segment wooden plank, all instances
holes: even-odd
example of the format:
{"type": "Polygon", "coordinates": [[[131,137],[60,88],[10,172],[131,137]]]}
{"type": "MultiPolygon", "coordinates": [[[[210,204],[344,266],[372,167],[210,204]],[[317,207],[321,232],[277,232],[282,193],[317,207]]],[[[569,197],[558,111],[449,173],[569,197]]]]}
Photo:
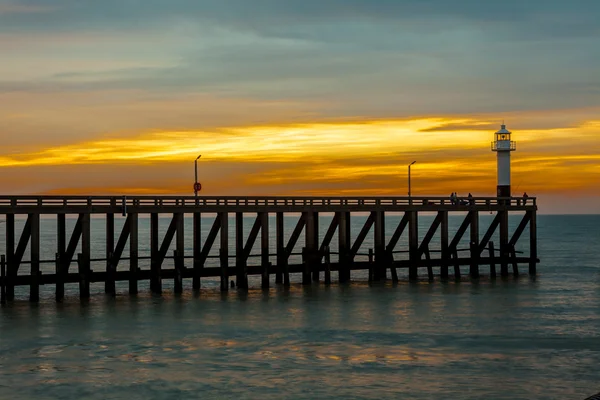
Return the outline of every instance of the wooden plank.
{"type": "MultiPolygon", "coordinates": [[[[277,258],[276,265],[276,284],[280,284],[284,283],[284,278],[283,276],[285,268],[285,264],[287,264],[287,260],[285,251],[284,230],[284,212],[276,212],[276,254],[277,258]]],[[[289,285],[289,273],[288,271],[287,280],[289,285]]]]}
{"type": "Polygon", "coordinates": [[[470,214],[470,255],[471,260],[470,267],[470,274],[471,278],[475,279],[479,278],[479,260],[481,252],[479,250],[479,218],[478,211],[471,211],[470,214]]]}
{"type": "Polygon", "coordinates": [[[151,256],[150,265],[151,274],[150,281],[150,288],[152,293],[158,294],[162,294],[162,279],[161,275],[162,265],[162,261],[159,257],[159,217],[158,213],[150,213],[150,252],[151,256]]]}
{"type": "Polygon", "coordinates": [[[374,245],[375,265],[373,278],[377,281],[385,281],[387,278],[387,269],[389,262],[388,255],[385,248],[385,215],[383,211],[376,211],[374,221],[374,245]]]}
{"type": "Polygon", "coordinates": [[[305,217],[303,213],[295,227],[286,246],[285,251],[288,260],[305,226],[305,217]]]}
{"type": "Polygon", "coordinates": [[[6,257],[4,254],[0,256],[0,304],[6,304],[6,257]]]}
{"type": "Polygon", "coordinates": [[[228,267],[229,263],[228,256],[228,212],[223,212],[218,214],[219,216],[221,229],[220,230],[221,235],[220,238],[220,258],[221,276],[220,285],[221,291],[228,291],[229,285],[229,276],[228,267]]]}
{"type": "Polygon", "coordinates": [[[30,274],[32,278],[30,286],[30,302],[39,302],[39,293],[40,277],[41,273],[40,268],[40,214],[30,214],[31,222],[31,233],[30,256],[30,274]]]}
{"type": "Polygon", "coordinates": [[[509,235],[508,214],[509,213],[505,210],[497,212],[500,214],[500,256],[501,272],[501,276],[505,277],[508,276],[508,261],[509,255],[510,250],[508,245],[509,241],[508,237],[509,235]]]}
{"type": "Polygon", "coordinates": [[[484,250],[495,232],[500,222],[501,218],[500,219],[500,214],[496,214],[492,222],[488,228],[481,241],[479,245],[479,254],[481,254],[484,250]]]}
{"type": "Polygon", "coordinates": [[[216,238],[221,228],[221,219],[218,214],[214,221],[210,231],[205,242],[201,252],[199,261],[202,266],[204,265],[216,238]]]}
{"type": "Polygon", "coordinates": [[[319,241],[320,243],[319,234],[319,212],[313,212],[313,230],[314,243],[310,245],[314,249],[312,255],[311,262],[312,282],[319,282],[320,278],[320,272],[322,260],[322,254],[318,251],[320,250],[319,241]]]}
{"type": "Polygon", "coordinates": [[[160,247],[157,256],[157,262],[158,268],[161,268],[169,248],[177,231],[177,227],[178,221],[177,214],[173,214],[173,216],[171,220],[160,247]]]}
{"type": "Polygon", "coordinates": [[[261,229],[261,224],[260,213],[257,213],[257,216],[254,222],[250,232],[246,243],[244,247],[243,256],[246,261],[250,254],[255,243],[259,233],[261,229]]]}
{"type": "Polygon", "coordinates": [[[439,211],[423,239],[420,246],[418,251],[419,255],[419,260],[425,252],[425,250],[429,248],[429,245],[435,234],[442,221],[442,215],[439,211]]]}
{"type": "Polygon", "coordinates": [[[243,289],[248,289],[247,260],[247,256],[245,255],[244,242],[244,228],[243,230],[244,215],[241,211],[236,214],[236,279],[238,288],[243,289]]]}
{"type": "Polygon", "coordinates": [[[339,262],[338,278],[340,283],[348,283],[351,279],[351,260],[350,253],[351,249],[350,226],[350,212],[340,212],[338,215],[339,226],[338,227],[338,245],[339,253],[338,264],[339,262]]]}
{"type": "Polygon", "coordinates": [[[261,266],[262,270],[261,279],[261,285],[262,289],[269,289],[270,273],[269,269],[270,265],[269,258],[269,215],[266,211],[258,214],[259,216],[261,227],[261,266]]]}
{"type": "Polygon", "coordinates": [[[315,236],[315,216],[313,212],[304,212],[303,214],[305,222],[305,245],[303,248],[303,261],[304,267],[302,277],[302,284],[307,285],[311,284],[311,274],[314,262],[314,259],[317,246],[317,239],[315,236]]]}
{"type": "Polygon", "coordinates": [[[128,215],[129,227],[129,244],[130,248],[129,263],[129,271],[130,275],[129,284],[129,291],[130,295],[134,295],[138,294],[138,256],[139,252],[138,243],[138,214],[130,211],[128,215]]]}
{"type": "Polygon", "coordinates": [[[407,226],[409,222],[409,217],[408,213],[405,213],[402,218],[395,230],[385,250],[389,253],[393,252],[400,238],[407,226]]]}
{"type": "Polygon", "coordinates": [[[418,225],[418,213],[415,211],[408,212],[409,216],[409,257],[410,261],[409,274],[409,280],[413,281],[418,279],[418,263],[420,258],[419,253],[418,225]]]}
{"type": "Polygon", "coordinates": [[[326,233],[320,246],[319,253],[323,255],[325,254],[325,248],[329,247],[333,238],[338,227],[338,218],[337,214],[335,214],[330,224],[326,233]]]}
{"type": "Polygon", "coordinates": [[[458,248],[457,247],[460,241],[464,235],[471,222],[472,218],[472,215],[473,211],[470,211],[465,217],[465,218],[461,224],[449,246],[449,251],[453,251],[458,248]]]}
{"type": "Polygon", "coordinates": [[[531,210],[533,211],[528,211],[530,222],[530,250],[529,273],[530,275],[535,276],[537,272],[537,260],[538,256],[537,251],[537,221],[536,210],[531,210]]]}
{"type": "Polygon", "coordinates": [[[17,275],[19,267],[22,261],[25,251],[30,239],[31,235],[32,214],[29,214],[21,235],[16,249],[13,257],[13,264],[11,267],[13,275],[17,275]]]}
{"type": "Polygon", "coordinates": [[[494,243],[493,241],[489,241],[489,248],[488,246],[490,265],[490,277],[492,278],[496,278],[496,274],[495,259],[495,254],[494,243]]]}
{"type": "Polygon", "coordinates": [[[440,211],[441,215],[441,227],[440,236],[441,258],[440,275],[442,280],[447,280],[449,275],[448,268],[451,255],[449,252],[449,234],[448,211],[440,211]]]}
{"type": "Polygon", "coordinates": [[[530,213],[525,213],[517,228],[509,241],[509,247],[514,247],[517,243],[528,224],[530,223],[531,215],[530,213]]]}
{"type": "Polygon", "coordinates": [[[78,253],[77,256],[78,272],[79,280],[79,284],[80,300],[89,299],[90,295],[90,278],[89,259],[85,260],[85,255],[81,253],[78,253]]]}
{"type": "Polygon", "coordinates": [[[184,213],[177,213],[173,215],[176,220],[176,257],[174,257],[174,267],[176,272],[174,280],[174,294],[181,294],[183,291],[183,271],[185,267],[184,262],[185,239],[184,222],[184,213]]]}
{"type": "Polygon", "coordinates": [[[114,271],[112,261],[112,255],[114,251],[114,247],[115,243],[114,236],[115,227],[114,222],[114,213],[108,213],[106,216],[106,241],[105,246],[106,262],[106,266],[107,278],[105,282],[105,293],[114,294],[116,293],[116,289],[114,277],[114,271]]]}
{"type": "Polygon", "coordinates": [[[13,268],[15,244],[15,218],[14,214],[5,214],[6,250],[6,257],[7,262],[6,266],[7,270],[6,277],[7,280],[6,285],[6,300],[10,301],[14,300],[14,277],[16,277],[16,273],[14,273],[13,268]]]}
{"type": "Polygon", "coordinates": [[[200,255],[202,247],[201,238],[201,213],[195,211],[193,214],[193,275],[192,282],[193,290],[196,291],[200,290],[201,286],[201,271],[202,265],[200,262],[200,255]]]}
{"type": "MultiPolygon", "coordinates": [[[[130,215],[127,216],[125,221],[114,251],[112,263],[115,269],[117,268],[119,263],[126,244],[128,240],[130,233],[130,215]]],[[[71,240],[73,242],[73,238],[77,229],[77,223],[71,240]]],[[[80,220],[78,219],[79,228],[79,232],[81,232],[80,220]]],[[[67,249],[67,254],[69,251],[67,249]]],[[[68,245],[71,247],[71,244],[68,245]]]]}
{"type": "Polygon", "coordinates": [[[376,214],[375,212],[371,212],[368,218],[362,228],[354,243],[351,248],[350,252],[350,256],[353,261],[359,249],[374,223],[376,214]]]}

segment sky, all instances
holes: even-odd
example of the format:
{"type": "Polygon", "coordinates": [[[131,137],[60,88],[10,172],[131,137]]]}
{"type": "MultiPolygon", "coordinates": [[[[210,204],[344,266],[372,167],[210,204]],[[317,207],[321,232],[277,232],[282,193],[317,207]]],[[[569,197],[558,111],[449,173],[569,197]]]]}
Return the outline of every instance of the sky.
{"type": "Polygon", "coordinates": [[[454,0],[0,0],[0,194],[193,195],[194,159],[201,154],[197,167],[203,195],[300,195],[403,196],[407,194],[407,165],[412,162],[412,196],[458,195],[494,196],[496,188],[496,154],[489,148],[494,135],[504,120],[518,146],[512,157],[512,193],[536,196],[542,213],[600,213],[600,0],[506,0],[502,1],[454,0]]]}

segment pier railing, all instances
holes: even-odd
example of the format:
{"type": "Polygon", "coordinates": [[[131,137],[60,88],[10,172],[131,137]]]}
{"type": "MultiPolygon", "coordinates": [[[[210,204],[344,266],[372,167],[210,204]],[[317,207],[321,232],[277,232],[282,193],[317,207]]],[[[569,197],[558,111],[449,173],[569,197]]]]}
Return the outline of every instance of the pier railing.
{"type": "Polygon", "coordinates": [[[341,207],[345,206],[390,207],[407,207],[416,206],[420,208],[430,206],[465,207],[495,207],[499,206],[526,207],[537,207],[537,201],[536,197],[459,197],[454,200],[448,197],[338,197],[334,196],[322,197],[313,196],[309,197],[259,196],[204,196],[200,197],[188,196],[0,196],[0,212],[10,208],[37,207],[42,213],[44,208],[52,208],[52,213],[59,207],[161,207],[233,207],[257,206],[268,207],[341,207]]]}

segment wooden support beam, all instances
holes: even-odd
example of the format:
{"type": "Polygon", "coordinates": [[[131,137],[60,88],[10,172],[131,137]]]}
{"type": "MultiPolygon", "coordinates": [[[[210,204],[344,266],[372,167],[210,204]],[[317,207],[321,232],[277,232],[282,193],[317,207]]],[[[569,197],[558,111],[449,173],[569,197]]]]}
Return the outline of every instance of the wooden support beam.
{"type": "Polygon", "coordinates": [[[535,276],[537,272],[537,256],[538,258],[537,249],[537,220],[536,211],[534,210],[529,212],[528,210],[530,222],[530,245],[529,243],[530,250],[529,273],[530,275],[535,276]]]}
{"type": "Polygon", "coordinates": [[[497,212],[500,214],[500,254],[501,272],[501,276],[505,277],[508,276],[508,260],[510,253],[508,235],[509,237],[508,213],[506,210],[502,210],[497,212]]]}
{"type": "Polygon", "coordinates": [[[169,226],[161,244],[158,252],[156,261],[159,269],[161,269],[165,258],[177,231],[178,223],[178,219],[177,214],[173,214],[173,216],[170,222],[169,226]]]}
{"type": "Polygon", "coordinates": [[[304,213],[303,213],[300,218],[294,229],[286,246],[285,250],[288,261],[290,256],[305,226],[306,221],[304,213]]]}
{"type": "Polygon", "coordinates": [[[159,259],[159,217],[158,213],[150,213],[150,250],[151,258],[150,267],[151,271],[150,284],[151,293],[162,294],[162,285],[161,270],[162,260],[159,259]]]}
{"type": "Polygon", "coordinates": [[[443,217],[441,210],[436,216],[436,217],[429,228],[420,245],[418,250],[419,260],[425,253],[429,249],[429,245],[442,221],[443,217]]]}
{"type": "Polygon", "coordinates": [[[270,274],[269,247],[269,216],[268,212],[260,212],[258,218],[259,216],[261,227],[261,267],[262,271],[261,278],[261,285],[262,289],[269,289],[270,274]]]}
{"type": "MultiPolygon", "coordinates": [[[[287,260],[285,256],[284,233],[284,212],[277,212],[276,215],[276,270],[275,274],[276,276],[275,280],[276,284],[283,284],[283,278],[284,264],[287,260]]],[[[289,274],[288,276],[288,285],[289,283],[289,274]]]]}
{"type": "Polygon", "coordinates": [[[471,261],[470,266],[470,274],[471,278],[475,279],[479,278],[479,260],[481,252],[479,250],[479,218],[478,211],[472,211],[468,214],[470,214],[470,257],[471,261]]]}
{"type": "Polygon", "coordinates": [[[500,219],[500,214],[496,214],[492,222],[488,228],[481,241],[479,245],[479,255],[483,252],[487,245],[490,240],[494,234],[497,228],[500,223],[501,217],[500,219]]]}
{"type": "Polygon", "coordinates": [[[183,292],[183,276],[185,267],[184,266],[184,257],[183,253],[179,250],[173,250],[174,274],[174,294],[178,295],[183,292]]]}
{"type": "Polygon", "coordinates": [[[449,246],[449,249],[452,253],[457,247],[464,235],[471,222],[472,218],[472,211],[470,211],[465,217],[465,218],[461,224],[449,246]]]}
{"type": "Polygon", "coordinates": [[[350,214],[349,212],[338,212],[337,215],[339,223],[338,232],[339,263],[338,271],[339,281],[341,283],[348,283],[351,279],[351,259],[350,214]]]}
{"type": "Polygon", "coordinates": [[[18,274],[18,270],[21,263],[31,235],[32,214],[29,214],[24,227],[21,235],[16,249],[14,255],[13,265],[11,267],[12,271],[12,275],[15,276],[18,274]]]}
{"type": "Polygon", "coordinates": [[[376,211],[374,217],[374,245],[375,265],[373,278],[377,281],[385,281],[387,278],[387,270],[389,262],[389,258],[385,246],[385,215],[383,211],[376,211]]]}
{"type": "Polygon", "coordinates": [[[519,276],[519,272],[517,259],[515,247],[513,245],[509,245],[510,247],[510,253],[511,261],[513,269],[513,274],[516,278],[517,277],[519,276]]]}
{"type": "Polygon", "coordinates": [[[129,241],[130,251],[129,270],[130,274],[129,285],[129,293],[132,295],[136,295],[138,292],[138,256],[139,252],[138,243],[138,213],[129,213],[128,218],[130,226],[129,227],[129,241]]]}
{"type": "Polygon", "coordinates": [[[89,259],[87,259],[83,253],[78,253],[77,256],[78,272],[79,280],[79,284],[80,300],[89,299],[90,295],[90,276],[89,259]]]}
{"type": "Polygon", "coordinates": [[[357,253],[364,241],[375,221],[376,212],[371,212],[368,218],[363,226],[354,243],[351,248],[350,253],[351,261],[353,261],[357,253]]]}
{"type": "Polygon", "coordinates": [[[418,264],[420,259],[419,252],[418,225],[418,215],[417,211],[408,211],[409,217],[409,257],[410,261],[409,272],[409,280],[413,281],[418,279],[418,264]]]}
{"type": "Polygon", "coordinates": [[[313,229],[314,243],[310,245],[315,249],[312,252],[311,264],[312,278],[313,282],[319,282],[320,278],[320,272],[322,260],[322,255],[319,250],[320,250],[319,241],[319,212],[313,212],[313,229]]]}
{"type": "Polygon", "coordinates": [[[5,214],[6,244],[6,266],[7,270],[6,275],[6,300],[10,301],[14,300],[14,278],[17,274],[13,274],[13,268],[15,245],[15,219],[14,214],[5,214]]]}
{"type": "Polygon", "coordinates": [[[221,222],[220,223],[220,263],[221,271],[220,288],[222,292],[228,291],[229,287],[229,276],[228,269],[229,265],[228,254],[229,256],[228,249],[229,246],[228,241],[228,212],[220,212],[218,216],[221,222]]]}
{"type": "Polygon", "coordinates": [[[331,283],[331,264],[330,253],[330,249],[327,245],[324,250],[325,258],[325,271],[324,276],[325,274],[324,280],[326,285],[330,285],[331,283]]]}
{"type": "Polygon", "coordinates": [[[237,212],[236,215],[236,281],[238,289],[248,289],[247,262],[247,257],[245,252],[244,243],[244,230],[243,228],[244,216],[243,212],[237,212]]]}
{"type": "Polygon", "coordinates": [[[331,222],[321,244],[319,250],[319,254],[322,258],[325,254],[325,249],[329,247],[339,225],[337,212],[333,217],[331,222]]]}
{"type": "Polygon", "coordinates": [[[10,301],[14,300],[14,279],[17,275],[13,273],[13,268],[15,245],[15,219],[14,214],[5,214],[6,244],[6,252],[7,262],[6,266],[7,270],[6,275],[6,300],[10,301]]]}
{"type": "Polygon", "coordinates": [[[456,248],[455,247],[452,251],[453,256],[454,260],[454,270],[455,280],[457,280],[457,281],[461,279],[461,274],[460,265],[458,259],[458,252],[456,248]]]}
{"type": "Polygon", "coordinates": [[[200,262],[200,255],[202,247],[201,240],[201,213],[195,211],[193,214],[193,275],[192,282],[193,290],[196,291],[200,290],[201,286],[201,271],[202,265],[200,262]]]}
{"type": "Polygon", "coordinates": [[[492,278],[496,278],[495,256],[494,242],[493,241],[489,241],[488,252],[489,250],[490,268],[490,277],[492,278]]]}
{"type": "Polygon", "coordinates": [[[107,278],[105,281],[105,293],[116,294],[115,279],[114,271],[112,263],[112,255],[114,251],[115,242],[114,237],[115,226],[114,225],[114,214],[109,212],[106,216],[106,241],[105,245],[106,263],[106,270],[107,278]]]}
{"type": "MultiPolygon", "coordinates": [[[[129,237],[131,224],[130,221],[131,215],[127,215],[126,219],[123,226],[122,230],[117,241],[113,255],[113,264],[115,269],[117,268],[123,253],[124,249],[129,237]]],[[[79,234],[81,231],[80,219],[83,217],[81,215],[77,223],[67,251],[67,257],[68,257],[72,242],[77,230],[77,226],[79,225],[79,234]]],[[[77,243],[75,241],[75,246],[77,243]]]]}
{"type": "Polygon", "coordinates": [[[509,241],[509,248],[516,246],[516,245],[518,241],[522,235],[525,229],[530,222],[531,217],[531,213],[530,212],[526,212],[520,222],[514,233],[509,241]]]}
{"type": "Polygon", "coordinates": [[[174,257],[174,266],[175,270],[174,285],[174,294],[181,294],[183,291],[183,275],[185,267],[184,262],[185,241],[184,220],[184,213],[175,213],[174,218],[176,221],[176,257],[174,257]]]}
{"type": "Polygon", "coordinates": [[[252,249],[253,248],[259,233],[261,229],[261,222],[260,213],[257,213],[257,216],[254,222],[250,232],[246,243],[244,247],[243,256],[246,261],[251,253],[252,249]]]}
{"type": "Polygon", "coordinates": [[[315,216],[313,212],[304,212],[303,214],[305,222],[305,247],[303,247],[303,263],[304,265],[302,277],[302,284],[307,285],[311,284],[311,274],[314,262],[315,254],[317,246],[317,240],[315,236],[315,216]]]}
{"type": "Polygon", "coordinates": [[[202,266],[204,266],[209,254],[212,247],[221,228],[222,221],[220,215],[217,215],[215,219],[202,249],[199,261],[202,266]]]}
{"type": "Polygon", "coordinates": [[[385,250],[389,253],[393,252],[400,238],[407,226],[409,222],[409,215],[406,211],[401,220],[395,230],[385,250]]]}
{"type": "Polygon", "coordinates": [[[39,287],[41,278],[40,263],[40,214],[36,213],[34,214],[30,214],[31,222],[31,232],[30,255],[30,273],[32,278],[30,285],[30,302],[39,302],[39,287]]]}
{"type": "Polygon", "coordinates": [[[441,223],[440,239],[441,253],[441,260],[440,275],[442,280],[447,280],[449,275],[448,271],[449,263],[451,255],[449,252],[449,234],[448,211],[440,211],[441,223]]]}
{"type": "Polygon", "coordinates": [[[0,304],[6,304],[6,259],[4,254],[0,256],[0,304]]]}

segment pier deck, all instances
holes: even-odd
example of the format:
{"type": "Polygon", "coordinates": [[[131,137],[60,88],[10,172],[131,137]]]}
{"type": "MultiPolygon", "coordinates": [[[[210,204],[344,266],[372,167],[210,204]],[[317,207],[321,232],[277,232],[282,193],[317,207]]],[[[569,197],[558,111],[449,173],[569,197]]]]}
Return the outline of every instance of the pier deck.
{"type": "Polygon", "coordinates": [[[490,276],[496,277],[496,265],[500,266],[500,275],[507,276],[511,264],[513,274],[519,274],[518,264],[527,263],[530,274],[536,274],[537,255],[536,198],[505,198],[489,197],[459,198],[458,205],[445,197],[194,197],[170,196],[0,196],[0,213],[5,216],[5,253],[1,257],[0,289],[2,302],[14,300],[14,286],[29,285],[31,301],[39,301],[39,285],[55,285],[57,302],[63,299],[65,283],[79,283],[81,298],[89,297],[90,282],[104,282],[106,293],[114,293],[116,281],[128,281],[130,294],[137,293],[139,280],[149,280],[152,292],[161,293],[163,279],[173,279],[175,292],[181,292],[183,279],[192,278],[193,290],[200,290],[202,277],[219,277],[221,290],[227,291],[232,280],[241,289],[248,289],[248,275],[261,275],[262,288],[268,288],[273,274],[277,284],[290,285],[290,274],[302,274],[302,284],[322,280],[330,284],[332,271],[337,273],[339,283],[349,282],[353,270],[366,269],[370,280],[398,280],[397,268],[408,268],[410,280],[417,280],[420,269],[426,269],[428,278],[434,279],[433,267],[439,267],[439,279],[449,279],[451,267],[454,278],[461,278],[461,266],[469,265],[469,276],[478,278],[480,265],[490,265],[490,276]],[[41,273],[40,265],[49,261],[40,259],[41,240],[40,219],[56,217],[56,248],[53,273],[41,273]],[[94,242],[104,241],[105,258],[91,259],[91,216],[105,218],[105,236],[93,238],[94,242]],[[150,219],[149,257],[140,257],[139,215],[150,219]],[[192,251],[186,255],[184,220],[186,214],[193,218],[192,251]],[[359,250],[369,234],[373,235],[373,249],[369,249],[369,261],[358,261],[359,250]],[[517,255],[516,247],[527,227],[529,232],[528,256],[517,255]],[[423,236],[419,232],[419,214],[432,214],[435,218],[423,236]],[[325,235],[319,238],[319,214],[333,215],[325,235]],[[448,215],[461,215],[462,222],[456,232],[449,232],[448,215]],[[390,235],[386,229],[386,214],[402,216],[390,235]],[[351,229],[352,214],[368,216],[358,232],[351,229]],[[491,224],[480,232],[480,213],[495,213],[491,224]],[[171,215],[165,235],[159,235],[159,215],[171,215]],[[283,217],[295,217],[295,227],[286,238],[283,217]],[[230,217],[235,217],[234,228],[235,252],[230,255],[230,217]],[[520,221],[513,233],[509,232],[508,214],[519,215],[520,221]],[[209,216],[212,222],[209,233],[201,238],[201,221],[209,216]],[[270,245],[270,215],[275,217],[275,246],[270,245]],[[127,217],[120,232],[115,232],[115,215],[127,217]],[[72,215],[76,222],[72,231],[67,232],[66,215],[72,215]],[[252,215],[254,220],[248,234],[244,229],[244,218],[252,215]],[[22,231],[16,232],[15,218],[26,219],[22,231]],[[290,264],[290,256],[301,253],[302,263],[290,264]],[[90,264],[103,262],[103,271],[93,271],[90,264]],[[216,250],[218,267],[207,265],[216,250]],[[166,259],[172,260],[174,267],[168,270],[162,267],[166,259]],[[458,248],[464,236],[468,238],[468,249],[458,248]],[[139,268],[140,260],[149,260],[149,269],[139,268]],[[407,249],[399,249],[399,240],[407,238],[407,249]],[[294,251],[302,234],[304,238],[302,249],[294,251]],[[249,265],[249,259],[255,256],[260,260],[258,265],[249,265]],[[119,268],[121,261],[127,261],[127,269],[119,268]],[[175,249],[171,257],[168,253],[173,241],[175,249]],[[408,259],[398,259],[399,253],[406,253],[408,259]],[[28,247],[31,259],[23,260],[28,247]],[[31,268],[25,274],[22,269],[26,264],[31,268]],[[255,246],[260,254],[251,255],[255,246]],[[127,246],[129,253],[127,258],[123,253],[127,246]],[[439,242],[434,246],[432,242],[435,236],[439,242]],[[498,236],[497,246],[491,241],[498,236]]]}

